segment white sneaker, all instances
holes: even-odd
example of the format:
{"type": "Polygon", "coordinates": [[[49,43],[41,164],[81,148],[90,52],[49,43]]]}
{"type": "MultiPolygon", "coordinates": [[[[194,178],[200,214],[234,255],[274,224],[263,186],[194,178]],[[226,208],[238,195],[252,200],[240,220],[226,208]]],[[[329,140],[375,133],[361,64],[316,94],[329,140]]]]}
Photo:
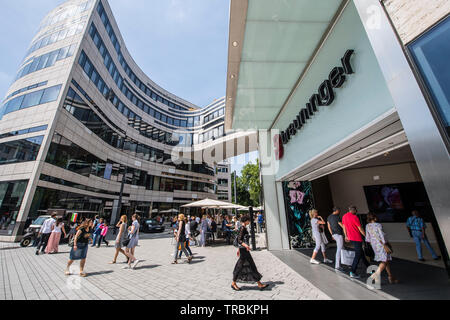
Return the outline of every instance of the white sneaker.
{"type": "Polygon", "coordinates": [[[141,261],[137,260],[132,264],[132,267],[130,267],[134,270],[140,262],[141,261]]]}
{"type": "Polygon", "coordinates": [[[127,265],[123,266],[122,269],[130,269],[130,267],[127,263],[127,265]]]}
{"type": "Polygon", "coordinates": [[[333,261],[329,259],[325,259],[324,262],[326,264],[332,264],[333,262],[333,261]]]}
{"type": "Polygon", "coordinates": [[[311,259],[310,262],[312,264],[319,265],[320,263],[320,262],[314,259],[311,259]]]}

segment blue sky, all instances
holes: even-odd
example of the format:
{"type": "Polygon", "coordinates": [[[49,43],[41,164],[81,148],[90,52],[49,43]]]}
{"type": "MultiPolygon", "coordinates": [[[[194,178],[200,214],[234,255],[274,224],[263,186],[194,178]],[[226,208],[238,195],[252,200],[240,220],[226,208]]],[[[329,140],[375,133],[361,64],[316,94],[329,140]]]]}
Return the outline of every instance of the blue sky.
{"type": "MultiPolygon", "coordinates": [[[[167,90],[201,107],[205,107],[215,99],[225,96],[227,63],[229,17],[229,0],[109,0],[110,4],[117,20],[127,47],[136,62],[151,79],[167,90]]],[[[12,1],[1,1],[0,20],[1,57],[0,62],[0,94],[3,98],[36,31],[40,22],[48,12],[65,1],[59,0],[16,0],[12,1]]]]}
{"type": "MultiPolygon", "coordinates": [[[[151,79],[165,89],[201,107],[205,107],[215,99],[225,96],[226,86],[229,22],[229,0],[108,0],[111,6],[128,49],[136,62],[151,79]]],[[[0,70],[0,97],[4,97],[14,77],[27,49],[41,21],[48,12],[65,1],[61,0],[16,0],[12,1],[0,1],[0,29],[1,49],[0,70]]],[[[256,161],[256,153],[231,160],[234,170],[240,171],[248,160],[256,161]]]]}

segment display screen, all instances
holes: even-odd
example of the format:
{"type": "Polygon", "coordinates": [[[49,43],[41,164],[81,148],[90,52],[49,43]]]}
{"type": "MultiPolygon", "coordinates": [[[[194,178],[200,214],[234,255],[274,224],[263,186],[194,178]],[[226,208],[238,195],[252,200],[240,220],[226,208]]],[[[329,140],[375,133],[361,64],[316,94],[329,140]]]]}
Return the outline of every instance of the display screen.
{"type": "Polygon", "coordinates": [[[365,194],[370,212],[377,214],[379,222],[406,222],[407,219],[411,214],[413,210],[418,210],[425,221],[429,222],[432,214],[432,208],[430,203],[423,183],[404,183],[404,184],[369,186],[364,187],[365,194]]]}

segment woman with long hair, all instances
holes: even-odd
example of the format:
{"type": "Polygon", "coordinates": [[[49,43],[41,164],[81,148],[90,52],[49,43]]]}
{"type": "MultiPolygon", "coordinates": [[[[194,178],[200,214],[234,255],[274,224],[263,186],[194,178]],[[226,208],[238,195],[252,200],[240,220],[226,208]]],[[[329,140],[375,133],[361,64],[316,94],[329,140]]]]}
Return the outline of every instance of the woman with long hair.
{"type": "Polygon", "coordinates": [[[376,215],[370,212],[367,217],[366,236],[366,242],[369,242],[371,245],[375,254],[374,260],[380,263],[378,270],[370,277],[373,281],[377,278],[380,279],[382,273],[385,269],[388,274],[389,284],[396,284],[400,282],[393,276],[391,270],[392,250],[387,240],[383,231],[382,225],[378,223],[378,219],[376,215]]]}
{"type": "Polygon", "coordinates": [[[128,256],[129,260],[128,259],[128,264],[125,268],[131,269],[135,269],[137,265],[138,265],[140,261],[139,260],[135,258],[135,248],[137,247],[139,239],[139,234],[140,228],[139,219],[140,219],[139,215],[135,214],[132,217],[132,224],[129,229],[129,234],[128,236],[130,240],[127,246],[126,251],[126,255],[128,256]]]}
{"type": "Polygon", "coordinates": [[[236,264],[234,269],[233,276],[233,281],[231,286],[233,290],[238,291],[242,290],[237,286],[237,281],[244,282],[255,282],[258,284],[258,288],[262,291],[268,287],[268,285],[261,283],[262,275],[258,271],[253,259],[250,253],[251,249],[249,243],[249,233],[247,227],[250,223],[250,217],[246,215],[241,218],[241,229],[240,227],[237,243],[239,245],[239,249],[238,253],[239,259],[236,264]]]}
{"type": "Polygon", "coordinates": [[[192,255],[187,251],[185,247],[186,237],[186,225],[185,218],[184,214],[180,214],[178,217],[178,228],[176,232],[175,233],[175,245],[174,260],[171,264],[178,264],[178,253],[180,247],[182,251],[185,254],[188,259],[188,263],[191,263],[192,259],[192,255]]]}
{"type": "Polygon", "coordinates": [[[321,236],[324,236],[324,227],[326,223],[322,217],[319,214],[318,210],[314,209],[309,212],[310,218],[311,218],[312,234],[315,241],[316,245],[313,255],[311,259],[311,264],[320,264],[320,262],[316,260],[318,254],[321,249],[323,257],[325,263],[333,263],[333,260],[327,259],[326,254],[326,244],[321,236]]]}
{"type": "Polygon", "coordinates": [[[86,263],[89,241],[90,241],[93,233],[93,221],[90,219],[85,219],[80,225],[77,229],[77,232],[74,238],[73,245],[70,254],[70,258],[67,265],[65,273],[66,275],[70,275],[70,268],[74,261],[80,260],[80,277],[85,277],[88,275],[84,272],[84,268],[86,263]]]}
{"type": "Polygon", "coordinates": [[[127,263],[129,259],[126,253],[123,249],[123,247],[125,247],[124,243],[123,243],[126,238],[127,234],[127,225],[128,219],[126,215],[122,215],[124,216],[121,216],[120,220],[116,227],[120,230],[116,238],[115,243],[115,248],[116,250],[113,261],[109,263],[112,264],[116,264],[117,262],[117,258],[120,252],[121,253],[127,257],[127,263]]]}
{"type": "Polygon", "coordinates": [[[52,232],[49,239],[47,246],[45,250],[45,253],[50,254],[58,253],[59,245],[61,238],[62,233],[64,233],[64,238],[67,238],[67,236],[62,218],[58,218],[56,222],[52,227],[52,232]]]}

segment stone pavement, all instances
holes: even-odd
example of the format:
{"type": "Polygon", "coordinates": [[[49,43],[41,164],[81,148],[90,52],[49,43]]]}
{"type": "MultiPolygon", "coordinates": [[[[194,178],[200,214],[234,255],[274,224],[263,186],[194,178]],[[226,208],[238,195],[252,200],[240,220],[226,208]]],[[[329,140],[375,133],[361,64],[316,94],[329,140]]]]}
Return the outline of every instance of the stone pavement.
{"type": "Polygon", "coordinates": [[[235,293],[230,287],[233,268],[237,260],[236,249],[231,246],[223,246],[202,248],[192,247],[195,257],[191,265],[186,263],[184,258],[176,265],[171,265],[173,249],[169,235],[162,235],[151,235],[140,241],[140,245],[136,250],[136,257],[142,261],[136,270],[123,269],[125,257],[119,256],[118,265],[109,265],[115,249],[111,247],[89,248],[86,271],[89,275],[86,279],[78,276],[78,262],[74,263],[73,276],[65,276],[64,271],[70,251],[67,245],[60,245],[60,254],[35,256],[35,248],[20,248],[18,244],[0,243],[0,300],[143,300],[206,300],[259,300],[263,299],[288,300],[329,300],[328,296],[282,262],[268,251],[252,252],[256,264],[264,277],[263,281],[272,285],[270,290],[261,292],[251,285],[240,285],[245,290],[235,293]]]}

